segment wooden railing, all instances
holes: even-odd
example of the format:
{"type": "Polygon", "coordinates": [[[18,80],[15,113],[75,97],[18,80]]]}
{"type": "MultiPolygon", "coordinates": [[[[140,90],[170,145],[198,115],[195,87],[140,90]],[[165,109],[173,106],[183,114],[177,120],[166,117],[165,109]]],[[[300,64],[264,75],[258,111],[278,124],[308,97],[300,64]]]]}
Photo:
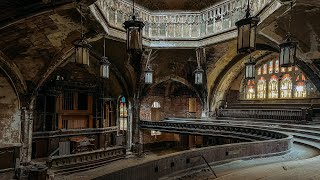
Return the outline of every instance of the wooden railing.
{"type": "Polygon", "coordinates": [[[219,136],[230,137],[250,141],[255,141],[275,139],[280,139],[288,137],[286,134],[280,133],[272,131],[253,128],[237,126],[228,125],[210,124],[203,124],[175,122],[168,122],[160,121],[156,122],[148,121],[140,121],[140,127],[143,129],[155,130],[159,131],[168,132],[179,133],[194,134],[219,136]]]}
{"type": "Polygon", "coordinates": [[[79,165],[93,163],[99,160],[111,160],[115,159],[124,158],[126,154],[126,149],[123,147],[114,147],[112,148],[111,148],[100,150],[75,154],[66,155],[60,156],[56,156],[50,157],[47,161],[47,166],[50,168],[60,167],[64,167],[72,165],[73,166],[77,166],[79,165]]]}
{"type": "Polygon", "coordinates": [[[54,137],[64,136],[77,135],[82,134],[80,135],[91,134],[105,133],[116,132],[118,127],[116,126],[110,126],[112,127],[100,128],[96,128],[78,129],[64,129],[53,131],[37,132],[33,132],[33,139],[43,138],[54,137]]]}
{"type": "Polygon", "coordinates": [[[265,119],[269,119],[288,120],[296,120],[298,121],[307,119],[307,109],[283,109],[279,110],[275,109],[219,109],[217,112],[217,116],[219,117],[223,117],[244,118],[248,118],[265,119]]]}

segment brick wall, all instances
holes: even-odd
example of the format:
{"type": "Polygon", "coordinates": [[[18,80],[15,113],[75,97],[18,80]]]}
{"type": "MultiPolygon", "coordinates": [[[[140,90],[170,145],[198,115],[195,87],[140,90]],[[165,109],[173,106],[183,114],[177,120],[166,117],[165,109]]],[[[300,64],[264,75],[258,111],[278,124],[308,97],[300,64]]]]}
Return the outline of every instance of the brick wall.
{"type": "MultiPolygon", "coordinates": [[[[188,98],[190,97],[186,95],[183,95],[179,96],[173,96],[169,97],[163,96],[149,96],[142,100],[140,111],[140,116],[142,120],[151,120],[151,109],[152,103],[157,100],[160,104],[161,108],[161,118],[159,119],[162,119],[170,117],[187,117],[189,104],[188,98]]],[[[201,117],[201,111],[202,107],[199,99],[197,99],[196,102],[196,117],[199,118],[201,117]]]]}

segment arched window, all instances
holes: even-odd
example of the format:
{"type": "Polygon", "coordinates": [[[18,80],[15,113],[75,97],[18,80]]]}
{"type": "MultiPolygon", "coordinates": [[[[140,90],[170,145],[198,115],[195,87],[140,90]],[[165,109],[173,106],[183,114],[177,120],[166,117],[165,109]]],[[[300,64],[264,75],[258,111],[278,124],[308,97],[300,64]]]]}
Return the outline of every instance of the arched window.
{"type": "Polygon", "coordinates": [[[305,79],[304,75],[298,75],[296,79],[296,83],[295,90],[294,94],[296,98],[302,98],[306,97],[306,90],[305,79]]]}
{"type": "Polygon", "coordinates": [[[269,64],[269,74],[272,74],[273,72],[273,61],[270,61],[269,64]]]}
{"type": "Polygon", "coordinates": [[[159,102],[155,101],[154,101],[152,105],[152,108],[160,108],[161,107],[159,102]]]}
{"type": "Polygon", "coordinates": [[[267,64],[264,64],[263,67],[263,74],[267,74],[267,64]]]}
{"type": "Polygon", "coordinates": [[[257,87],[257,98],[261,99],[266,98],[266,80],[262,77],[258,80],[257,87]]]}
{"type": "Polygon", "coordinates": [[[246,99],[254,99],[255,97],[255,91],[254,84],[254,80],[248,80],[246,90],[246,99]]]}
{"type": "Polygon", "coordinates": [[[273,72],[278,73],[279,71],[279,60],[276,60],[275,63],[275,71],[273,72]]]}
{"type": "Polygon", "coordinates": [[[282,79],[281,82],[280,97],[283,98],[291,98],[292,96],[292,83],[291,76],[289,74],[285,74],[282,79]]]}
{"type": "Polygon", "coordinates": [[[273,75],[274,76],[271,76],[269,83],[268,89],[269,93],[268,91],[268,97],[272,99],[274,98],[278,98],[278,80],[277,76],[273,75]]]}
{"type": "Polygon", "coordinates": [[[127,129],[127,124],[128,116],[127,112],[126,101],[125,97],[121,97],[123,98],[120,98],[119,107],[119,125],[120,131],[126,131],[127,129]]]}
{"type": "Polygon", "coordinates": [[[267,99],[288,98],[304,98],[310,95],[306,90],[313,91],[313,89],[307,87],[315,86],[309,82],[307,84],[306,78],[302,71],[296,66],[286,67],[280,67],[278,58],[275,60],[271,60],[260,65],[256,67],[256,75],[255,79],[248,80],[243,88],[244,95],[242,97],[249,100],[254,99],[262,99],[269,98],[267,99]]]}
{"type": "Polygon", "coordinates": [[[258,75],[261,75],[261,68],[262,67],[258,68],[258,75]]]}

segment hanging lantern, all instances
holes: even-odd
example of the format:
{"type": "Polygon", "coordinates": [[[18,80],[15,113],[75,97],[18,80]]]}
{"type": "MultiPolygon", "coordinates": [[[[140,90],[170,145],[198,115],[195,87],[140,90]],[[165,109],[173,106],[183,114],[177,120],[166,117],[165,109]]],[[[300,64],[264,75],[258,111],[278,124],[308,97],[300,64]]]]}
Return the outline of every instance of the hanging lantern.
{"type": "Polygon", "coordinates": [[[89,51],[91,47],[91,46],[83,37],[79,42],[75,44],[76,56],[76,63],[81,64],[88,65],[89,67],[89,51]]]}
{"type": "Polygon", "coordinates": [[[83,27],[83,23],[82,16],[83,16],[81,10],[81,6],[80,4],[80,8],[81,26],[81,34],[80,39],[75,45],[75,49],[76,55],[75,62],[79,64],[89,65],[89,50],[91,47],[91,46],[86,40],[84,37],[83,27]]]}
{"type": "Polygon", "coordinates": [[[285,42],[279,45],[280,47],[280,52],[279,59],[280,65],[281,67],[285,67],[294,66],[295,65],[296,53],[297,42],[291,40],[291,38],[288,38],[285,42]]]}
{"type": "Polygon", "coordinates": [[[255,77],[255,65],[256,63],[251,61],[251,59],[249,62],[245,63],[245,79],[254,79],[255,77]]]}
{"type": "Polygon", "coordinates": [[[108,57],[106,57],[106,38],[104,35],[103,40],[103,56],[101,57],[100,66],[100,77],[103,78],[109,78],[110,71],[109,67],[111,63],[108,61],[108,57]]]}
{"type": "Polygon", "coordinates": [[[145,71],[145,84],[152,84],[153,80],[153,71],[149,65],[145,71]]]}
{"type": "Polygon", "coordinates": [[[123,27],[126,29],[127,35],[127,51],[131,53],[137,52],[141,52],[142,50],[142,30],[144,26],[144,23],[140,21],[136,20],[136,18],[134,10],[134,0],[133,2],[133,12],[132,19],[130,20],[128,20],[123,23],[123,27]]]}
{"type": "Polygon", "coordinates": [[[203,76],[204,70],[200,68],[202,67],[198,67],[195,71],[195,84],[199,85],[203,83],[203,76]]]}
{"type": "Polygon", "coordinates": [[[248,0],[248,4],[246,12],[246,17],[243,19],[236,22],[235,25],[236,25],[238,29],[237,48],[237,52],[240,53],[245,53],[253,51],[256,49],[256,33],[257,25],[259,21],[259,18],[257,17],[251,17],[250,12],[250,5],[249,0],[248,0]]]}
{"type": "Polygon", "coordinates": [[[286,36],[286,38],[285,42],[279,45],[280,49],[279,61],[281,67],[285,67],[294,66],[295,64],[296,54],[296,50],[298,42],[292,40],[290,31],[291,25],[291,19],[292,19],[291,15],[293,7],[293,2],[291,2],[290,16],[289,21],[289,30],[286,36]]]}
{"type": "Polygon", "coordinates": [[[101,59],[100,64],[100,77],[103,78],[109,78],[110,70],[109,68],[111,63],[109,62],[107,57],[103,56],[101,59]]]}

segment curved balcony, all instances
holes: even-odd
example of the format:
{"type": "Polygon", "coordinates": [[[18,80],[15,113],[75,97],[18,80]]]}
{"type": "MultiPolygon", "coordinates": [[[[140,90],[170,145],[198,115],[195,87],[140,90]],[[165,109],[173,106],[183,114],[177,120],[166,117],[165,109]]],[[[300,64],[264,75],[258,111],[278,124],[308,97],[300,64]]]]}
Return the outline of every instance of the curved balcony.
{"type": "MultiPolygon", "coordinates": [[[[150,47],[198,47],[223,41],[230,39],[235,38],[237,34],[235,24],[235,22],[244,17],[247,4],[247,0],[227,0],[223,2],[199,11],[193,11],[187,12],[183,11],[151,11],[140,6],[136,7],[136,14],[140,20],[144,22],[145,26],[143,30],[143,45],[150,47]]],[[[125,20],[129,19],[132,9],[132,3],[124,0],[98,0],[95,4],[91,5],[90,9],[92,13],[110,36],[118,39],[125,40],[125,31],[122,25],[125,20]]],[[[281,6],[281,4],[276,0],[256,0],[251,3],[252,10],[251,14],[255,16],[259,16],[261,20],[260,23],[281,6]]]]}
{"type": "Polygon", "coordinates": [[[276,139],[281,139],[289,137],[282,133],[271,131],[252,128],[243,127],[231,125],[210,124],[188,123],[170,122],[160,121],[156,122],[148,121],[140,121],[140,125],[141,129],[158,130],[156,131],[175,133],[195,134],[200,135],[210,135],[235,138],[250,141],[262,141],[276,139]]]}

